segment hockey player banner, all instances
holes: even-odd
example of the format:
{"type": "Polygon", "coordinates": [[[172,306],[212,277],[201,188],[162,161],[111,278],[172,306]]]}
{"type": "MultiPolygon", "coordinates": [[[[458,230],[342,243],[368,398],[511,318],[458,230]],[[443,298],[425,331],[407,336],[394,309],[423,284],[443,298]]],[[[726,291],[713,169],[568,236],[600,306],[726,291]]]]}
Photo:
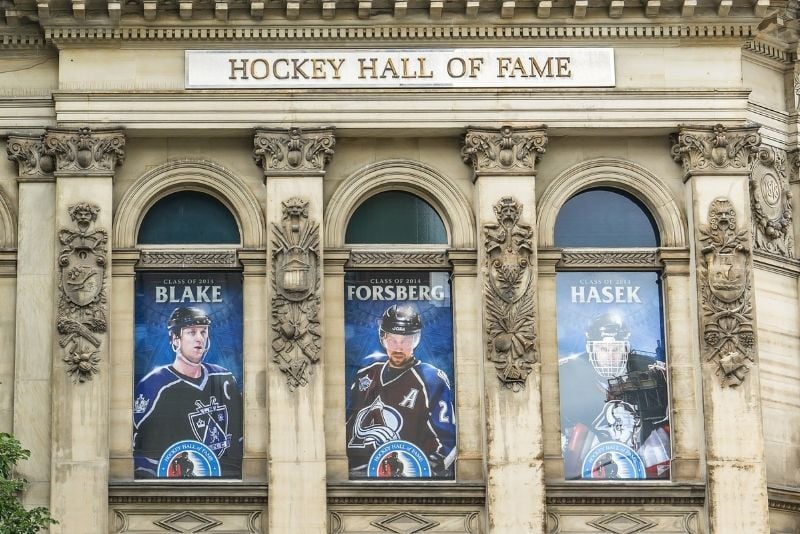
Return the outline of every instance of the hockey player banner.
{"type": "Polygon", "coordinates": [[[561,425],[565,478],[573,479],[669,479],[671,454],[666,361],[664,347],[661,290],[658,272],[563,272],[557,274],[557,315],[561,425]]]}
{"type": "Polygon", "coordinates": [[[243,444],[242,361],[242,285],[241,272],[139,272],[136,279],[135,320],[135,370],[133,447],[136,478],[240,478],[243,444]]]}
{"type": "Polygon", "coordinates": [[[345,276],[346,444],[351,479],[402,478],[453,479],[456,454],[456,421],[455,417],[453,327],[449,273],[417,271],[380,272],[350,271],[345,276]]]}

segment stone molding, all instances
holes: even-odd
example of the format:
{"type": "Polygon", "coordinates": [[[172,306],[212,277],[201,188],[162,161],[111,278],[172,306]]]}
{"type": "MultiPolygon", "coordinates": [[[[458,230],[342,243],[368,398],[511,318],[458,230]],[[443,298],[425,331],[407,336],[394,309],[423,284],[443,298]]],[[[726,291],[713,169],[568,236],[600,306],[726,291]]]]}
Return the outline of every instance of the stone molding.
{"type": "Polygon", "coordinates": [[[304,129],[292,127],[288,129],[270,129],[260,128],[256,130],[254,138],[254,158],[257,165],[263,168],[265,177],[273,175],[278,176],[292,175],[303,176],[323,176],[325,172],[325,167],[334,154],[335,140],[333,127],[323,128],[304,129]]]}
{"type": "Polygon", "coordinates": [[[473,127],[469,126],[467,130],[461,152],[463,161],[473,167],[475,179],[482,175],[510,175],[515,174],[530,175],[535,174],[535,165],[537,160],[545,151],[548,139],[546,126],[523,128],[504,126],[498,129],[473,127]]]}
{"type": "Polygon", "coordinates": [[[523,208],[513,197],[503,197],[493,206],[497,222],[483,224],[485,260],[484,268],[484,312],[486,335],[486,358],[495,365],[497,376],[502,385],[514,391],[519,391],[525,387],[527,378],[538,359],[536,321],[536,282],[535,278],[536,252],[533,244],[534,228],[520,221],[523,208]]]}
{"type": "Polygon", "coordinates": [[[135,248],[140,223],[149,208],[159,199],[173,192],[190,189],[203,192],[214,196],[230,209],[239,226],[243,248],[262,249],[266,247],[266,222],[260,203],[244,180],[220,164],[207,160],[184,159],[166,162],[144,173],[127,190],[117,206],[113,228],[113,243],[115,248],[135,248]]]}
{"type": "Polygon", "coordinates": [[[155,481],[151,482],[110,482],[109,487],[109,504],[113,505],[124,504],[251,504],[264,505],[268,503],[267,484],[240,483],[236,482],[223,484],[204,482],[194,482],[190,484],[173,484],[155,481]]]}
{"type": "Polygon", "coordinates": [[[61,228],[57,234],[61,247],[59,254],[57,329],[59,336],[59,346],[65,351],[62,360],[66,363],[67,372],[75,382],[84,382],[91,379],[99,370],[102,336],[107,330],[108,307],[106,284],[108,233],[104,229],[94,228],[100,208],[88,201],[69,206],[68,212],[77,229],[61,228]]]}
{"type": "Polygon", "coordinates": [[[601,35],[603,39],[629,43],[631,39],[674,41],[687,38],[717,40],[739,39],[743,41],[755,36],[755,22],[720,22],[715,16],[699,21],[665,24],[660,23],[643,24],[638,16],[635,23],[599,22],[585,25],[543,24],[539,19],[535,25],[525,22],[471,23],[411,25],[389,24],[376,27],[355,24],[298,26],[286,24],[267,27],[257,23],[236,27],[222,27],[218,25],[201,25],[186,27],[167,24],[151,25],[140,24],[123,27],[74,25],[46,26],[41,32],[48,43],[100,41],[179,41],[228,42],[239,39],[248,40],[288,42],[313,41],[319,43],[384,42],[388,40],[407,42],[451,42],[455,40],[469,44],[499,41],[537,40],[554,42],[573,41],[595,42],[601,35]]]}
{"type": "Polygon", "coordinates": [[[325,211],[325,246],[332,248],[344,248],[347,224],[354,211],[366,199],[378,193],[391,190],[408,192],[418,196],[427,202],[435,209],[442,219],[448,234],[449,246],[455,248],[476,248],[477,239],[475,218],[471,203],[450,178],[424,163],[406,159],[390,159],[367,165],[356,171],[342,181],[327,204],[325,211]]]}
{"type": "Polygon", "coordinates": [[[643,267],[656,268],[660,266],[657,255],[657,249],[616,251],[604,249],[594,250],[563,250],[558,267],[589,267],[594,268],[599,267],[612,268],[643,267]]]}
{"type": "Polygon", "coordinates": [[[0,186],[0,250],[5,249],[15,249],[17,245],[17,228],[15,212],[12,207],[12,204],[5,191],[0,186]]]}
{"type": "Polygon", "coordinates": [[[141,250],[136,269],[160,269],[185,268],[202,269],[225,268],[238,268],[240,265],[238,261],[236,250],[198,250],[194,249],[190,251],[162,250],[141,250]]]}
{"type": "Polygon", "coordinates": [[[113,174],[116,166],[123,163],[125,155],[125,136],[122,130],[109,130],[93,129],[89,127],[82,127],[75,130],[51,129],[46,130],[43,138],[44,152],[55,158],[55,174],[78,176],[107,176],[113,174]]]}
{"type": "Polygon", "coordinates": [[[349,267],[392,268],[392,267],[413,268],[448,268],[450,265],[446,252],[442,251],[428,252],[424,251],[416,252],[412,251],[404,252],[386,252],[388,251],[379,252],[359,251],[353,250],[350,254],[349,261],[347,265],[349,267]]]}
{"type": "Polygon", "coordinates": [[[769,507],[770,509],[786,511],[800,514],[800,491],[796,488],[773,486],[768,486],[767,491],[768,491],[769,507]]]}
{"type": "Polygon", "coordinates": [[[35,181],[54,181],[55,162],[53,154],[47,152],[42,135],[9,135],[7,142],[7,151],[8,159],[17,162],[20,180],[35,181]]]}
{"type": "Polygon", "coordinates": [[[756,125],[748,125],[741,127],[726,127],[721,124],[711,126],[681,126],[679,133],[671,136],[673,145],[671,151],[673,159],[683,166],[685,180],[698,172],[710,173],[719,172],[726,173],[737,172],[749,174],[752,163],[757,154],[761,139],[756,125]]]}
{"type": "Polygon", "coordinates": [[[272,358],[286,376],[290,392],[309,383],[313,364],[318,362],[322,346],[320,313],[322,308],[320,265],[320,238],[319,223],[309,218],[309,202],[299,198],[292,198],[282,202],[282,218],[280,224],[272,223],[271,275],[272,297],[271,302],[273,339],[271,345],[274,352],[272,358]]]}
{"type": "Polygon", "coordinates": [[[800,260],[796,259],[792,259],[765,253],[762,251],[754,251],[753,258],[754,268],[793,278],[800,278],[800,260]]]}
{"type": "Polygon", "coordinates": [[[752,296],[752,260],[748,228],[740,228],[737,224],[737,214],[730,200],[724,197],[717,197],[709,206],[707,224],[698,224],[698,250],[697,281],[699,296],[702,338],[701,349],[704,360],[716,363],[715,374],[721,378],[722,385],[735,387],[742,384],[755,360],[756,335],[753,315],[752,296]]]}
{"type": "Polygon", "coordinates": [[[561,172],[549,185],[537,201],[538,247],[543,248],[553,248],[556,219],[561,208],[569,198],[583,190],[594,187],[609,187],[625,191],[641,201],[653,217],[659,230],[661,247],[689,247],[687,222],[679,203],[664,181],[648,170],[634,162],[613,158],[596,158],[579,163],[561,172]]]}
{"type": "Polygon", "coordinates": [[[754,162],[749,182],[754,244],[756,250],[789,258],[795,258],[792,214],[791,193],[788,180],[786,151],[763,145],[758,152],[758,157],[754,162]]]}
{"type": "Polygon", "coordinates": [[[484,484],[470,483],[447,484],[433,483],[416,483],[412,482],[400,484],[366,484],[355,482],[344,482],[342,483],[329,483],[327,487],[328,504],[332,506],[363,505],[429,505],[452,506],[484,506],[486,501],[484,484]]]}

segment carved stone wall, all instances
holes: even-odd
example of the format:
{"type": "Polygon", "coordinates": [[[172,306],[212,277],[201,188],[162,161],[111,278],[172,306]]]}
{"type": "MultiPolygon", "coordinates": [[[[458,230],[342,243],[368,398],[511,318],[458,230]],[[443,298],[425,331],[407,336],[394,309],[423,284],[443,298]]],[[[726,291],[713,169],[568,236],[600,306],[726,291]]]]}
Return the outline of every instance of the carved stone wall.
{"type": "Polygon", "coordinates": [[[754,243],[755,249],[789,258],[794,258],[794,240],[792,224],[792,207],[791,202],[792,194],[789,188],[789,178],[787,172],[787,159],[785,151],[765,146],[758,151],[758,157],[754,162],[750,180],[750,194],[754,243]]]}

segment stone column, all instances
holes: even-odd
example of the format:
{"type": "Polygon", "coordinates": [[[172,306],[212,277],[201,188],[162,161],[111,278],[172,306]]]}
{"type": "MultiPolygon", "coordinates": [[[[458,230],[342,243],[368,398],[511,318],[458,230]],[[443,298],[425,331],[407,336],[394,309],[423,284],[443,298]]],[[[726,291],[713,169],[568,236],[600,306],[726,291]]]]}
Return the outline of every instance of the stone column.
{"type": "Polygon", "coordinates": [[[269,532],[294,532],[306,534],[321,534],[327,532],[326,487],[326,453],[324,427],[318,419],[325,411],[322,339],[322,257],[323,179],[326,165],[333,153],[333,128],[309,130],[292,129],[257,129],[254,142],[256,162],[263,167],[267,191],[266,217],[270,235],[267,260],[270,333],[268,383],[269,415],[269,532]]]}
{"type": "Polygon", "coordinates": [[[750,534],[768,534],[769,524],[762,423],[753,290],[753,243],[748,181],[752,162],[760,142],[756,127],[728,128],[719,125],[712,127],[684,127],[674,139],[673,157],[684,166],[690,226],[693,230],[692,264],[695,280],[705,427],[707,477],[707,507],[711,534],[746,532],[750,534]]]}
{"type": "Polygon", "coordinates": [[[109,415],[109,390],[110,380],[108,326],[111,289],[109,237],[112,223],[112,184],[115,166],[123,160],[125,138],[121,131],[102,131],[83,128],[76,130],[49,130],[44,137],[45,151],[54,156],[56,183],[55,193],[56,273],[56,331],[52,351],[52,428],[51,513],[60,523],[50,528],[51,532],[69,534],[79,531],[83,534],[108,533],[109,415]]]}
{"type": "Polygon", "coordinates": [[[475,203],[480,239],[478,258],[483,285],[483,321],[485,345],[485,378],[487,505],[489,532],[495,534],[543,533],[545,526],[545,493],[543,459],[541,376],[536,323],[536,286],[537,274],[535,216],[535,162],[544,151],[547,140],[545,128],[515,129],[507,126],[499,129],[468,128],[462,153],[464,160],[472,165],[475,173],[475,203]]]}
{"type": "Polygon", "coordinates": [[[56,258],[54,206],[55,194],[54,159],[45,153],[41,136],[9,136],[7,148],[8,157],[18,162],[18,220],[25,224],[18,224],[17,258],[13,432],[26,448],[31,451],[31,458],[19,465],[19,474],[31,483],[23,496],[24,505],[29,506],[50,506],[51,421],[50,414],[51,393],[52,347],[55,332],[55,287],[56,258]]]}

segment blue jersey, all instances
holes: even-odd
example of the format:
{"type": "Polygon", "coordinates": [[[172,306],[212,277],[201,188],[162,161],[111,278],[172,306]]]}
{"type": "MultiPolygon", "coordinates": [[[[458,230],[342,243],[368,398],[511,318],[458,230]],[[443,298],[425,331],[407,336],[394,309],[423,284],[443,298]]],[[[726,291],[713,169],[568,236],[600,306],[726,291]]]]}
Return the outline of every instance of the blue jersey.
{"type": "Polygon", "coordinates": [[[215,454],[219,461],[222,477],[241,478],[241,462],[243,445],[242,422],[242,397],[235,379],[229,371],[220,366],[203,363],[201,376],[196,379],[182,375],[171,366],[158,367],[145,376],[136,387],[134,395],[134,453],[136,477],[155,477],[160,459],[164,452],[177,442],[191,440],[202,443],[215,454]]]}
{"type": "Polygon", "coordinates": [[[387,355],[382,355],[358,371],[349,392],[347,410],[347,450],[351,470],[362,470],[376,449],[387,442],[401,440],[412,443],[430,458],[436,458],[431,476],[444,476],[451,468],[456,456],[456,434],[453,393],[449,379],[445,372],[429,364],[414,359],[409,366],[402,369],[390,368],[387,355]]]}

